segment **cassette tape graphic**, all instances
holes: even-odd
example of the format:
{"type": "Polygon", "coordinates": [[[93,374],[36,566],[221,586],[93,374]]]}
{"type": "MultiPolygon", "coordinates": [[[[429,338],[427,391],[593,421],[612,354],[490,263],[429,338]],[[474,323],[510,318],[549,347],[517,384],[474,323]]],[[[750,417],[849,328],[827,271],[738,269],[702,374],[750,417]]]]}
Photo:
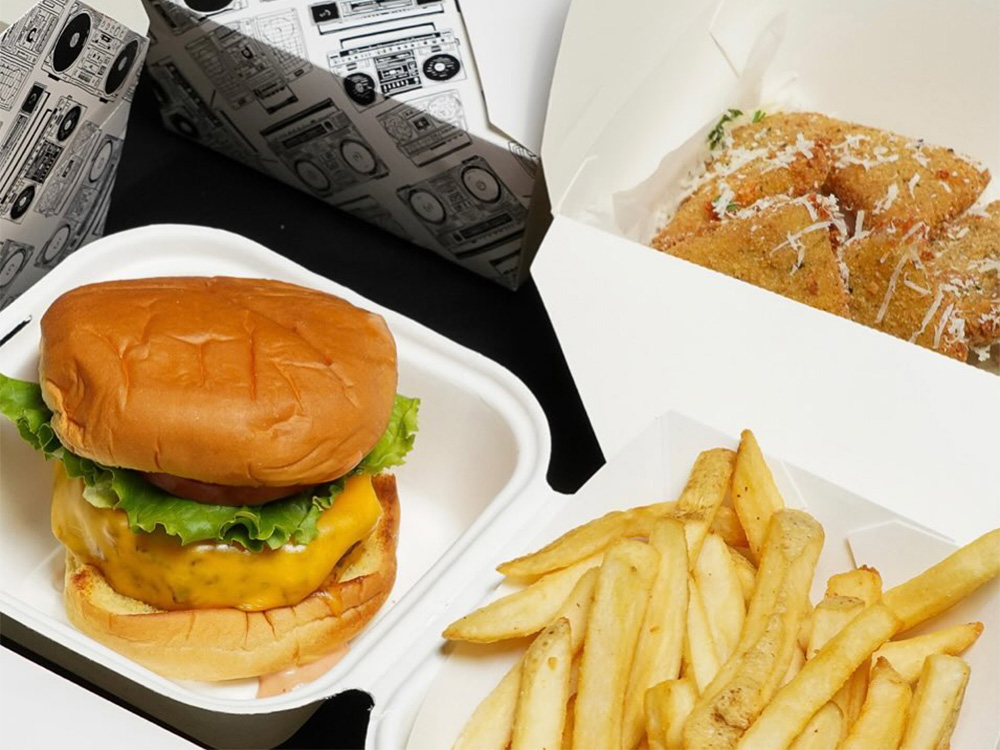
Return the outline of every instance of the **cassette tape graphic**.
{"type": "Polygon", "coordinates": [[[191,29],[200,25],[209,18],[231,11],[243,10],[248,7],[248,0],[144,0],[145,6],[155,14],[154,18],[174,35],[180,35],[191,29]]]}
{"type": "Polygon", "coordinates": [[[310,15],[320,34],[332,34],[356,27],[383,23],[401,18],[410,19],[420,16],[444,13],[443,0],[333,0],[310,5],[310,15]]]}
{"type": "Polygon", "coordinates": [[[273,152],[311,192],[321,197],[332,195],[353,186],[389,175],[389,170],[343,111],[328,98],[292,117],[264,129],[261,133],[273,152]]]}
{"type": "Polygon", "coordinates": [[[58,21],[61,7],[50,0],[42,0],[4,32],[0,41],[0,109],[9,111],[17,100],[19,94],[35,64],[42,55],[58,21]]]}
{"type": "Polygon", "coordinates": [[[104,15],[77,1],[72,7],[41,67],[53,78],[71,83],[104,101],[112,101],[125,93],[127,80],[145,53],[145,38],[136,34],[112,18],[104,15]]]}
{"type": "Polygon", "coordinates": [[[224,113],[210,107],[191,84],[172,59],[166,58],[146,66],[154,93],[160,105],[161,116],[166,126],[176,132],[246,164],[259,168],[257,151],[224,113]]]}
{"type": "Polygon", "coordinates": [[[11,293],[15,287],[14,283],[18,277],[28,266],[35,246],[5,238],[0,246],[0,308],[4,307],[15,297],[11,293]]]}
{"type": "Polygon", "coordinates": [[[465,130],[466,124],[462,103],[457,91],[447,90],[399,104],[376,116],[379,122],[396,144],[397,148],[417,166],[423,166],[465,147],[471,143],[471,139],[465,130]]]}
{"type": "Polygon", "coordinates": [[[328,61],[331,71],[342,79],[345,91],[356,108],[363,110],[375,104],[383,98],[422,88],[465,79],[466,75],[457,40],[450,30],[438,31],[433,23],[421,24],[341,38],[341,50],[329,53],[328,61]]]}
{"type": "MultiPolygon", "coordinates": [[[[295,54],[290,54],[282,48],[275,49],[265,40],[258,38],[259,31],[255,19],[245,19],[229,25],[220,25],[186,45],[187,51],[216,89],[233,109],[239,109],[256,101],[270,114],[299,100],[288,84],[290,80],[302,76],[311,69],[311,65],[295,54]]],[[[281,31],[282,26],[273,24],[274,16],[268,16],[272,23],[265,24],[265,29],[281,31]]],[[[277,41],[288,44],[288,22],[284,25],[285,35],[277,41]]]]}
{"type": "Polygon", "coordinates": [[[55,174],[58,180],[57,164],[70,145],[87,107],[68,95],[58,97],[53,104],[47,90],[40,84],[34,84],[18,114],[18,120],[0,148],[0,216],[15,223],[21,223],[43,189],[47,180],[55,174]]]}
{"type": "Polygon", "coordinates": [[[453,168],[410,186],[405,186],[397,190],[398,197],[433,235],[441,246],[459,259],[474,256],[513,241],[523,235],[527,211],[481,156],[472,156],[453,168]]]}

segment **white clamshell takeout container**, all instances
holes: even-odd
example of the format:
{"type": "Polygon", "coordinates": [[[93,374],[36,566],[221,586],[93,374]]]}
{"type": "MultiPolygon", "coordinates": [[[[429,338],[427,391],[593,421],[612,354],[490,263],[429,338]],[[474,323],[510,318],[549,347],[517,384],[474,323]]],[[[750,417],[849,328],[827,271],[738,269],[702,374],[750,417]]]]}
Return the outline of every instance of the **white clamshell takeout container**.
{"type": "Polygon", "coordinates": [[[409,670],[415,654],[430,651],[439,637],[428,625],[486,562],[489,551],[500,549],[554,493],[544,480],[551,448],[548,427],[540,407],[525,386],[505,369],[407,318],[381,307],[241,236],[202,227],[164,225],[131,230],[96,241],[71,257],[0,313],[0,339],[14,332],[0,347],[0,372],[16,378],[37,380],[38,322],[50,303],[63,292],[86,283],[113,279],[177,275],[222,275],[273,278],[328,291],[384,316],[397,341],[400,393],[421,397],[420,434],[406,465],[396,471],[402,503],[397,580],[385,607],[354,641],[343,660],[322,677],[281,696],[256,699],[256,679],[217,684],[173,681],[155,674],[82,635],[67,622],[61,599],[63,549],[49,531],[52,467],[19,438],[13,424],[0,419],[0,604],[7,634],[148,713],[211,745],[269,747],[293,733],[324,699],[349,689],[366,690],[380,706],[409,670]]]}

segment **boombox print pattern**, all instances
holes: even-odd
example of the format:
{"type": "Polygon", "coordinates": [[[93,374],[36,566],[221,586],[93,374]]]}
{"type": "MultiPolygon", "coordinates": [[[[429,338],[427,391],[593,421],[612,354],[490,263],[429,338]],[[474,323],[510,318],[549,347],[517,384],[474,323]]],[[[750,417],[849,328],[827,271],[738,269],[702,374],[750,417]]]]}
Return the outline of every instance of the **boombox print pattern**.
{"type": "Polygon", "coordinates": [[[0,308],[4,307],[67,255],[101,234],[120,155],[130,104],[148,42],[111,17],[75,0],[41,0],[0,36],[0,238],[0,308]]]}
{"type": "Polygon", "coordinates": [[[468,267],[504,285],[515,287],[521,274],[520,251],[536,176],[536,157],[491,129],[457,0],[144,0],[151,19],[152,44],[146,61],[166,125],[173,130],[273,176],[313,196],[468,267]]]}

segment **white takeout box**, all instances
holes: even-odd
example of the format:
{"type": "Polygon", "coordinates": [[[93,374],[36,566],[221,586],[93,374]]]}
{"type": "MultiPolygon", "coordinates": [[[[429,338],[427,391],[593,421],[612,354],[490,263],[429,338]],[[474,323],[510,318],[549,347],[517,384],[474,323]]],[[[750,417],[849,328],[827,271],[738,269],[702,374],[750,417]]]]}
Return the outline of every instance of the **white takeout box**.
{"type": "MultiPolygon", "coordinates": [[[[165,680],[97,644],[67,624],[59,593],[61,549],[49,532],[50,469],[5,420],[0,423],[0,603],[8,635],[190,735],[214,745],[263,747],[275,744],[295,730],[324,698],[354,687],[368,691],[375,701],[366,745],[373,748],[404,748],[429,689],[430,696],[409,747],[446,747],[475,695],[481,695],[509,655],[498,654],[471,677],[460,649],[450,663],[439,634],[446,624],[497,593],[496,563],[605,510],[669,497],[678,491],[698,450],[719,444],[731,444],[741,422],[729,419],[723,434],[673,414],[639,436],[576,496],[561,496],[545,484],[550,442],[544,418],[528,391],[505,370],[431,332],[235,235],[204,228],[169,226],[135,230],[104,238],[70,260],[0,314],[0,339],[14,332],[0,347],[0,371],[25,379],[35,375],[39,318],[53,298],[66,289],[94,280],[169,274],[255,275],[278,278],[335,292],[384,314],[399,343],[400,391],[423,398],[418,446],[398,474],[402,504],[398,581],[387,605],[352,645],[349,656],[323,677],[284,696],[257,700],[254,680],[220,685],[165,680]]],[[[857,561],[879,564],[889,585],[947,553],[951,545],[901,520],[903,516],[862,501],[849,492],[796,468],[772,463],[790,503],[803,502],[828,524],[823,571],[848,567],[847,532],[857,561]]],[[[976,701],[997,701],[996,673],[975,666],[996,659],[996,638],[987,636],[970,653],[975,675],[966,712],[979,716],[976,701]]],[[[994,634],[999,626],[995,585],[954,613],[982,619],[994,634]]],[[[991,507],[981,504],[959,518],[955,539],[967,541],[991,524],[991,507]]],[[[770,434],[757,430],[766,448],[770,434]]]]}
{"type": "Polygon", "coordinates": [[[79,246],[101,236],[117,169],[121,156],[130,106],[147,45],[148,20],[139,0],[4,0],[0,5],[0,310],[79,246]]]}
{"type": "Polygon", "coordinates": [[[1000,509],[996,470],[1000,447],[1000,378],[894,338],[643,246],[621,214],[641,197],[652,213],[670,198],[670,184],[657,168],[729,107],[778,101],[945,144],[985,162],[995,177],[987,195],[1000,196],[1000,65],[997,54],[1000,5],[990,0],[862,0],[785,2],[732,0],[722,2],[622,0],[611,15],[595,0],[575,0],[571,5],[554,76],[542,152],[555,216],[532,270],[605,456],[617,453],[657,414],[678,408],[717,428],[752,424],[774,454],[955,539],[967,542],[964,514],[985,510],[997,525],[1000,509]],[[592,39],[602,39],[602,56],[592,55],[592,39]],[[755,102],[753,73],[764,73],[755,102]],[[657,180],[662,178],[662,195],[650,196],[657,180]]]}
{"type": "Polygon", "coordinates": [[[462,0],[390,0],[145,0],[154,37],[146,65],[166,127],[502,284],[515,287],[523,281],[550,216],[537,158],[549,85],[568,0],[462,0]]]}

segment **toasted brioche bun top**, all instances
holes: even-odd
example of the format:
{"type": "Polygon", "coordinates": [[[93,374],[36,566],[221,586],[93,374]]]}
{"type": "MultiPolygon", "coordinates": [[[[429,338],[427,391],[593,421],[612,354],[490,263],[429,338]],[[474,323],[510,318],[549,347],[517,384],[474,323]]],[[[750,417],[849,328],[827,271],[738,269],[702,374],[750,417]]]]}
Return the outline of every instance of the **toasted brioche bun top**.
{"type": "Polygon", "coordinates": [[[187,277],[111,282],[81,286],[59,297],[42,317],[39,374],[44,400],[54,413],[52,426],[67,449],[105,465],[172,474],[204,482],[234,486],[278,486],[319,483],[337,478],[353,468],[382,436],[391,414],[397,380],[395,343],[382,318],[331,295],[285,283],[252,279],[187,277]]]}

